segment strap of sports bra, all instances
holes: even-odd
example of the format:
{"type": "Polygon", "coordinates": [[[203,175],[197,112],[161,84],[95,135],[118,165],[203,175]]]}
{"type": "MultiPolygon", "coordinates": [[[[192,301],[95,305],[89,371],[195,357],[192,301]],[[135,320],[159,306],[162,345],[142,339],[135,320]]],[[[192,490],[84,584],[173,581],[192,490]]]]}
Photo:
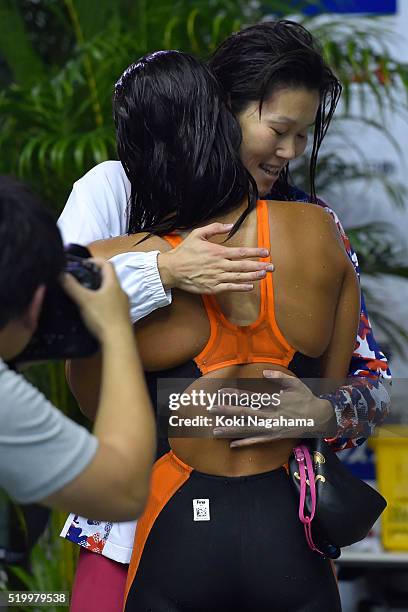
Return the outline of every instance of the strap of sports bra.
{"type": "Polygon", "coordinates": [[[165,240],[174,248],[179,245],[182,241],[183,240],[181,236],[177,234],[167,234],[160,237],[165,240]]]}
{"type": "MultiPolygon", "coordinates": [[[[266,200],[258,200],[256,208],[257,212],[257,239],[258,247],[261,246],[270,249],[270,238],[269,223],[268,206],[266,200]]],[[[165,240],[174,248],[182,242],[182,237],[178,234],[173,233],[160,236],[165,240]]],[[[270,262],[270,257],[261,259],[263,260],[261,261],[270,262]]]]}
{"type": "MultiPolygon", "coordinates": [[[[270,250],[270,237],[269,222],[268,205],[265,200],[258,200],[256,205],[257,219],[257,247],[261,246],[270,250]]],[[[266,279],[260,283],[261,292],[260,301],[260,314],[267,317],[268,311],[268,301],[273,304],[273,292],[272,275],[268,273],[266,279]]],[[[209,318],[214,318],[222,312],[218,303],[214,296],[203,295],[202,298],[206,308],[209,318]]],[[[179,245],[183,240],[180,235],[174,233],[165,235],[161,237],[168,242],[173,248],[179,245]]],[[[260,261],[270,262],[270,256],[262,259],[260,261]]],[[[272,316],[274,325],[275,323],[274,314],[272,316]]]]}
{"type": "MultiPolygon", "coordinates": [[[[281,332],[276,320],[275,307],[275,302],[273,278],[273,274],[267,274],[265,281],[260,283],[261,287],[261,308],[265,308],[264,312],[264,316],[268,318],[270,324],[276,336],[284,347],[289,351],[292,351],[292,357],[295,352],[281,332]]],[[[271,253],[270,230],[268,206],[267,200],[258,201],[257,210],[258,236],[258,246],[267,247],[271,253]]],[[[272,257],[261,258],[261,261],[270,262],[272,257]]]]}
{"type": "MultiPolygon", "coordinates": [[[[270,233],[269,222],[268,205],[265,200],[259,200],[256,207],[257,213],[257,246],[270,249],[270,233]]],[[[260,260],[268,263],[270,260],[270,256],[260,260]]]]}
{"type": "MultiPolygon", "coordinates": [[[[268,206],[266,200],[259,200],[257,203],[257,246],[269,249],[270,253],[270,236],[269,221],[268,206]]],[[[268,317],[268,304],[273,304],[273,291],[272,276],[271,274],[267,274],[265,279],[260,282],[260,314],[264,317],[268,317]]],[[[271,261],[270,254],[268,257],[259,259],[260,261],[267,262],[271,261]]],[[[274,315],[272,315],[273,323],[274,321],[274,315]]]]}
{"type": "MultiPolygon", "coordinates": [[[[270,250],[270,239],[269,222],[268,205],[265,200],[258,200],[256,207],[257,219],[257,247],[261,246],[270,250]]],[[[272,274],[267,274],[266,279],[260,282],[260,313],[261,317],[268,317],[268,304],[273,305],[273,293],[272,274]]],[[[202,299],[206,308],[210,320],[222,314],[222,311],[215,297],[211,295],[203,295],[202,299]]],[[[161,237],[168,242],[173,248],[179,245],[183,240],[180,235],[172,233],[161,237]]],[[[273,307],[269,318],[274,326],[276,325],[273,311],[273,307]]],[[[260,261],[270,262],[270,256],[262,259],[260,261]]]]}

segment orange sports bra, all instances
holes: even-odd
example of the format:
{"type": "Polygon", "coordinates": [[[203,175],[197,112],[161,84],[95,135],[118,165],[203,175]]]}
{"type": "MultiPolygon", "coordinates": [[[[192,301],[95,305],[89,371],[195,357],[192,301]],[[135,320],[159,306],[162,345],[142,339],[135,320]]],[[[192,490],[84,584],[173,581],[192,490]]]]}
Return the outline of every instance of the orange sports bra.
{"type": "MultiPolygon", "coordinates": [[[[290,345],[281,332],[276,321],[274,303],[273,274],[267,274],[265,278],[260,281],[260,311],[257,320],[248,326],[240,326],[232,323],[226,318],[214,296],[202,295],[202,300],[210,322],[210,337],[205,347],[193,360],[203,375],[224,367],[233,365],[255,363],[268,363],[288,367],[296,353],[296,349],[290,345]]],[[[259,200],[256,206],[258,235],[258,246],[270,248],[270,239],[268,205],[266,201],[259,200]]],[[[177,246],[182,240],[181,236],[174,234],[169,234],[162,237],[173,247],[177,246]]],[[[270,257],[260,260],[270,262],[270,257]]]]}

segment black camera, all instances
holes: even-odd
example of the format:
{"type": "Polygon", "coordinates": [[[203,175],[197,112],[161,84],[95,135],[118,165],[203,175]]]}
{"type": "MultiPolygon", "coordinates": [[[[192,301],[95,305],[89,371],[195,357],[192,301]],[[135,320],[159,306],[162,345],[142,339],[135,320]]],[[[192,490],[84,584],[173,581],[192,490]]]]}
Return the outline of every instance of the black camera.
{"type": "MultiPolygon", "coordinates": [[[[83,323],[78,306],[73,301],[66,293],[57,281],[53,286],[48,286],[38,326],[36,331],[26,348],[13,361],[13,365],[57,359],[66,359],[91,356],[99,349],[99,343],[83,323]]],[[[99,267],[87,260],[92,256],[86,247],[70,243],[65,249],[66,257],[65,272],[69,272],[86,288],[96,290],[101,286],[101,273],[99,267]]]]}

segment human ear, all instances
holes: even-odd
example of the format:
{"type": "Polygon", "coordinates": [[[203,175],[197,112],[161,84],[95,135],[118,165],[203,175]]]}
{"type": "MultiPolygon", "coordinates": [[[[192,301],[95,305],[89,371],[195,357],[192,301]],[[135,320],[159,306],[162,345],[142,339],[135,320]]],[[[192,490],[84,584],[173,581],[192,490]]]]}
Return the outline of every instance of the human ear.
{"type": "Polygon", "coordinates": [[[35,291],[33,296],[24,316],[22,318],[24,324],[31,333],[34,333],[37,327],[43,303],[46,290],[45,285],[40,285],[35,291]]]}

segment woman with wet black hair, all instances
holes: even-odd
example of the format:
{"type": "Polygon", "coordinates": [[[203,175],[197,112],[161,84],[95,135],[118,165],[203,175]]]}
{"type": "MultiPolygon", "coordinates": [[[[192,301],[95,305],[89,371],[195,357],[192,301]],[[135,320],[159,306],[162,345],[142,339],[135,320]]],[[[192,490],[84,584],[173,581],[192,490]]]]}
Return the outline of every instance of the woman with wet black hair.
{"type": "Polygon", "coordinates": [[[241,130],[238,122],[225,103],[218,84],[208,68],[203,65],[197,71],[197,61],[191,56],[173,51],[158,51],[143,58],[128,68],[116,84],[113,103],[118,155],[131,186],[128,232],[132,234],[142,231],[153,232],[158,235],[178,229],[189,229],[209,219],[234,208],[247,196],[248,206],[233,231],[236,231],[248,212],[254,208],[257,198],[256,183],[243,164],[238,153],[241,140],[241,130]],[[186,98],[186,91],[195,91],[195,97],[186,98]]]}

